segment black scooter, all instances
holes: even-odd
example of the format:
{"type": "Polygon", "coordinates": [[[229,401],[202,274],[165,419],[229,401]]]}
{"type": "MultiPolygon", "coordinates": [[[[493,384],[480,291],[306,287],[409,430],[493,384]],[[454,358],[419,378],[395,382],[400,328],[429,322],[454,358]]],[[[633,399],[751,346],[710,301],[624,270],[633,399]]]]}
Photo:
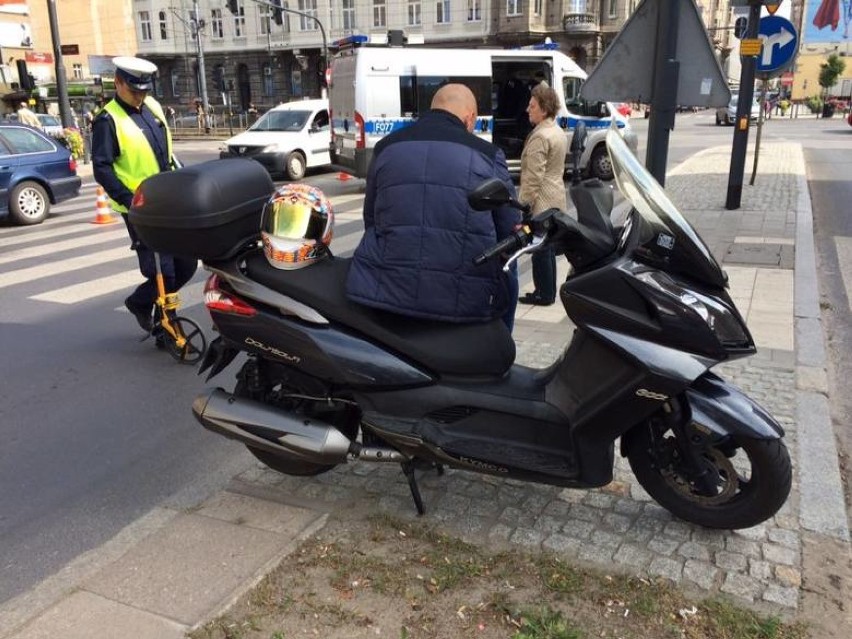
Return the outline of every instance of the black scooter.
{"type": "MultiPolygon", "coordinates": [[[[682,519],[715,529],[752,527],[774,515],[789,495],[792,470],[781,427],[764,409],[709,370],[721,361],[752,355],[756,350],[746,325],[727,293],[727,278],[705,245],[614,130],[606,140],[619,189],[634,206],[621,229],[612,229],[613,190],[596,179],[574,178],[569,190],[578,218],[554,209],[533,218],[525,212],[522,229],[476,259],[480,262],[514,251],[505,268],[520,256],[548,245],[569,259],[575,271],[560,288],[560,300],[577,329],[563,354],[550,366],[540,370],[514,364],[515,346],[502,321],[467,326],[421,321],[373,310],[347,301],[343,290],[350,260],[331,257],[301,270],[283,271],[270,266],[252,238],[205,257],[203,249],[183,249],[203,258],[211,275],[205,288],[205,300],[219,337],[212,344],[200,368],[217,376],[241,351],[248,354],[233,391],[211,390],[193,401],[193,414],[207,429],[241,442],[268,467],[289,475],[314,475],[351,461],[400,463],[420,514],[424,511],[414,472],[417,467],[449,467],[572,488],[601,487],[612,480],[616,440],[641,485],[657,501],[682,519]]],[[[473,208],[485,211],[512,202],[503,184],[492,179],[468,195],[473,208]]],[[[131,221],[145,224],[145,199],[158,199],[145,183],[140,204],[131,211],[131,221]]],[[[234,160],[222,160],[192,178],[198,181],[224,179],[209,176],[219,162],[229,162],[228,175],[240,174],[234,160]]],[[[577,134],[571,152],[580,152],[582,135],[577,134]]]]}

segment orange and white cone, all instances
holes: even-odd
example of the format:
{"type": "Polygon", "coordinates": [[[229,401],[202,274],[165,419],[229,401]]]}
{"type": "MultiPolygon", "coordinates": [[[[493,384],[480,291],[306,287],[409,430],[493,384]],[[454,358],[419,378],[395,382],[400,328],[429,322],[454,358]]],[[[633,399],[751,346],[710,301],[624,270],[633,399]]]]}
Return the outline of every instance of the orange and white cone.
{"type": "Polygon", "coordinates": [[[108,199],[102,186],[98,186],[96,190],[97,195],[96,204],[96,218],[91,222],[94,224],[107,224],[114,223],[118,221],[112,214],[108,199]]]}

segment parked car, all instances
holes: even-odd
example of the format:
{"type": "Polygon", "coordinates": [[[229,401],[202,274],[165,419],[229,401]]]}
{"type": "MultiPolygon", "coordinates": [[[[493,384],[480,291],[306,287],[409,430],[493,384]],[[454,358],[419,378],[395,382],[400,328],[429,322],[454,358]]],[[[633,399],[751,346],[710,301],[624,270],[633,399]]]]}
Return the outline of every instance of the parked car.
{"type": "MultiPolygon", "coordinates": [[[[64,130],[61,121],[58,117],[48,114],[38,113],[36,115],[41,125],[42,130],[49,135],[53,137],[64,137],[64,130]]],[[[18,122],[18,118],[17,113],[10,113],[5,116],[5,120],[9,122],[18,122]]]]}
{"type": "Polygon", "coordinates": [[[8,216],[16,223],[24,225],[38,224],[47,217],[51,205],[74,197],[79,193],[81,181],[76,172],[76,162],[66,148],[58,141],[32,127],[16,123],[0,123],[0,219],[8,216]]]}
{"type": "Polygon", "coordinates": [[[852,125],[852,112],[851,110],[849,114],[847,117],[847,122],[851,127],[852,125]]]}
{"type": "Polygon", "coordinates": [[[244,132],[226,141],[220,149],[220,158],[245,157],[259,161],[272,175],[283,174],[291,180],[303,179],[306,168],[329,165],[330,130],[327,100],[303,100],[280,105],[268,111],[244,132]]]}
{"type": "MultiPolygon", "coordinates": [[[[736,121],[739,93],[732,93],[730,101],[726,107],[719,107],[716,111],[716,118],[715,116],[716,125],[733,125],[736,121]]],[[[759,118],[761,110],[760,103],[754,98],[751,105],[749,117],[750,122],[754,122],[759,118]]]]}

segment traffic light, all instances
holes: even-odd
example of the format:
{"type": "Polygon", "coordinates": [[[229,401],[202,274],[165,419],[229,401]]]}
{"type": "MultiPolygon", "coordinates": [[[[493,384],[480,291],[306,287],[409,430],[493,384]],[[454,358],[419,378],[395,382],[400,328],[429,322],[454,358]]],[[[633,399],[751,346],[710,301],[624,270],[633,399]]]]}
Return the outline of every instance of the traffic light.
{"type": "Polygon", "coordinates": [[[281,8],[282,6],[282,0],[271,0],[272,4],[277,6],[279,8],[272,8],[272,18],[275,23],[279,25],[283,25],[283,12],[281,8]]]}
{"type": "Polygon", "coordinates": [[[226,0],[226,6],[231,13],[236,16],[239,12],[238,0],[226,0]]]}

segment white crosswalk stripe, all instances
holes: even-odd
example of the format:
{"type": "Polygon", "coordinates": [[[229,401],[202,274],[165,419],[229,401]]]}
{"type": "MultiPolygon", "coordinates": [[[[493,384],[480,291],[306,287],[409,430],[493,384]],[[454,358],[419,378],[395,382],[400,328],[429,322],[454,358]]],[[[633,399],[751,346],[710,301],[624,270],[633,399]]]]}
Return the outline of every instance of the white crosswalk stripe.
{"type": "Polygon", "coordinates": [[[118,239],[127,238],[127,232],[123,224],[114,230],[99,232],[94,235],[89,231],[77,237],[56,242],[52,241],[39,243],[39,244],[0,255],[0,265],[20,260],[52,255],[72,249],[86,247],[112,242],[118,239]]]}
{"type": "Polygon", "coordinates": [[[133,256],[126,246],[125,247],[92,253],[85,255],[66,259],[51,263],[5,272],[0,277],[0,289],[15,285],[70,272],[104,264],[112,261],[125,260],[133,256]]]}

